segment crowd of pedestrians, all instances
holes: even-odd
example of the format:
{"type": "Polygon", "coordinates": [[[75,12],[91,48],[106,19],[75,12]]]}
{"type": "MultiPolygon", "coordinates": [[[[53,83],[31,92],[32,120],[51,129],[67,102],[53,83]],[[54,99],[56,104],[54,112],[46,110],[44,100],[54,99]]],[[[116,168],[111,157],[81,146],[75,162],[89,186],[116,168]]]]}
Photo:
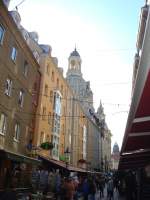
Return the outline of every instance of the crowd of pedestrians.
{"type": "Polygon", "coordinates": [[[79,174],[73,173],[67,176],[65,176],[58,171],[60,170],[56,170],[56,172],[48,172],[48,171],[44,169],[38,170],[40,169],[35,169],[32,174],[32,186],[34,190],[35,191],[40,190],[38,191],[42,191],[43,194],[50,192],[54,194],[56,200],[80,200],[78,199],[87,200],[96,200],[95,197],[96,197],[96,193],[99,192],[99,199],[103,199],[105,195],[104,193],[104,189],[107,188],[107,199],[111,200],[112,198],[113,200],[113,196],[114,186],[115,188],[114,180],[110,177],[108,178],[102,174],[79,174]]]}
{"type": "MultiPolygon", "coordinates": [[[[99,199],[115,200],[116,192],[120,196],[125,195],[127,200],[136,200],[136,182],[135,175],[130,171],[125,174],[121,176],[115,174],[111,174],[107,175],[103,173],[80,173],[78,174],[74,172],[67,173],[57,170],[49,171],[45,168],[36,168],[32,170],[31,179],[31,186],[33,194],[39,193],[45,196],[50,193],[53,194],[54,199],[57,200],[101,200],[99,199]],[[115,190],[115,195],[114,193],[115,190]]],[[[13,198],[14,193],[7,191],[7,192],[3,199],[7,199],[15,200],[15,197],[13,198]],[[8,196],[10,193],[10,198],[8,196]]]]}
{"type": "Polygon", "coordinates": [[[95,195],[98,189],[100,192],[100,196],[103,197],[104,195],[105,181],[105,177],[104,177],[100,175],[96,175],[78,174],[74,173],[68,174],[66,177],[65,175],[60,173],[58,169],[54,172],[50,171],[49,173],[46,169],[34,169],[32,173],[32,185],[33,191],[42,191],[43,195],[49,192],[55,194],[55,198],[58,200],[77,200],[81,197],[85,200],[95,200],[95,195]]]}

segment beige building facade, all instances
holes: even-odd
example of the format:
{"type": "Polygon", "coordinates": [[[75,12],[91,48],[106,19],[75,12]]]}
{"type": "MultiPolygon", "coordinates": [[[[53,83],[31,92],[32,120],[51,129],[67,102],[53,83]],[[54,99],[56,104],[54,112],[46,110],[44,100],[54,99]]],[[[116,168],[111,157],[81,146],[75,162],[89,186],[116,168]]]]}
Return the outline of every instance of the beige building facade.
{"type": "Polygon", "coordinates": [[[39,93],[39,88],[41,76],[39,69],[39,65],[34,57],[22,35],[18,29],[19,21],[20,17],[18,14],[15,19],[18,19],[18,23],[14,20],[14,16],[12,12],[8,12],[7,7],[0,1],[0,189],[8,186],[19,187],[19,179],[15,178],[14,170],[18,166],[24,169],[22,176],[26,174],[26,178],[23,179],[22,184],[29,183],[29,176],[32,169],[32,164],[38,164],[39,160],[29,157],[28,153],[30,150],[31,144],[34,137],[35,122],[34,117],[36,110],[38,102],[38,95],[33,96],[33,93],[39,93]],[[6,178],[9,172],[11,175],[8,182],[6,182],[6,178]]]}
{"type": "Polygon", "coordinates": [[[26,154],[26,146],[31,138],[33,140],[34,127],[34,123],[33,114],[35,113],[37,104],[37,96],[33,97],[33,92],[38,93],[38,83],[39,85],[41,75],[39,70],[39,66],[35,59],[21,34],[18,30],[17,26],[13,19],[8,12],[6,8],[3,4],[0,4],[1,13],[0,24],[0,82],[0,149],[6,149],[13,152],[22,154],[26,154]],[[36,83],[36,88],[34,87],[36,83]]]}

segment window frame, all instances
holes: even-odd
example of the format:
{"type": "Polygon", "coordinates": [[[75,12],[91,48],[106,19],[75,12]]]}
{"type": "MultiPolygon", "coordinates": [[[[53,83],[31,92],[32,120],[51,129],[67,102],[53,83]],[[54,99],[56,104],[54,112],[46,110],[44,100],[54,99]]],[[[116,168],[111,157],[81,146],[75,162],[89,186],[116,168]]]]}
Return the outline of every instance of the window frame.
{"type": "Polygon", "coordinates": [[[12,93],[12,87],[13,83],[11,78],[10,80],[9,76],[6,80],[6,84],[5,91],[4,90],[5,95],[9,96],[10,97],[12,93]]]}
{"type": "Polygon", "coordinates": [[[46,120],[46,108],[47,107],[43,106],[42,113],[42,120],[46,120]]]}
{"type": "Polygon", "coordinates": [[[37,50],[34,50],[33,53],[34,58],[35,58],[38,63],[40,62],[40,55],[37,50]]]}
{"type": "Polygon", "coordinates": [[[51,76],[51,81],[54,82],[55,80],[55,75],[54,71],[52,71],[51,76]]]}
{"type": "Polygon", "coordinates": [[[17,122],[16,121],[14,129],[15,133],[14,134],[14,138],[13,138],[15,142],[19,142],[20,135],[21,131],[20,124],[21,123],[17,122]]]}
{"type": "Polygon", "coordinates": [[[51,120],[52,122],[51,118],[52,120],[51,112],[49,112],[48,117],[48,124],[51,125],[51,120]]]}
{"type": "Polygon", "coordinates": [[[23,69],[23,73],[24,77],[26,77],[27,79],[29,69],[28,62],[26,61],[24,61],[23,69]]]}
{"type": "Polygon", "coordinates": [[[11,60],[14,62],[16,62],[17,54],[17,49],[14,45],[11,50],[11,60]]]}
{"type": "Polygon", "coordinates": [[[25,93],[23,89],[20,89],[18,99],[18,103],[20,107],[23,107],[24,101],[25,93]]]}
{"type": "Polygon", "coordinates": [[[7,122],[8,124],[7,119],[7,115],[3,112],[1,113],[0,114],[0,125],[2,125],[0,128],[0,135],[1,135],[5,136],[7,131],[7,126],[8,126],[7,122]],[[3,117],[3,121],[1,124],[2,115],[3,117]]]}
{"type": "Polygon", "coordinates": [[[49,85],[45,84],[44,91],[44,96],[46,96],[47,98],[48,94],[48,86],[49,85]]]}
{"type": "Polygon", "coordinates": [[[46,69],[46,73],[49,77],[50,73],[50,66],[51,65],[47,64],[46,69]]]}
{"type": "Polygon", "coordinates": [[[0,23],[0,30],[2,30],[2,33],[0,39],[0,45],[2,45],[4,40],[4,35],[6,30],[5,30],[4,26],[0,23]]]}
{"type": "Polygon", "coordinates": [[[45,142],[45,132],[43,131],[40,132],[39,145],[40,145],[45,142]]]}
{"type": "Polygon", "coordinates": [[[49,97],[51,104],[53,101],[53,91],[51,89],[49,95],[50,93],[50,97],[49,97]]]}
{"type": "Polygon", "coordinates": [[[60,116],[55,113],[54,112],[53,119],[52,132],[58,135],[60,135],[61,124],[60,120],[60,116]]]}

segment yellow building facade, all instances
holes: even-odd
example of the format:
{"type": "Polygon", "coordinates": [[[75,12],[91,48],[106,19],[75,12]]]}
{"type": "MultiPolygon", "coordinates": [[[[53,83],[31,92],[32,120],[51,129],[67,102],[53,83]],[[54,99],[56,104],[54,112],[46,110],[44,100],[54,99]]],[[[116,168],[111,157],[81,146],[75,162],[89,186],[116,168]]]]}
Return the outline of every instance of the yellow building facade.
{"type": "MultiPolygon", "coordinates": [[[[39,147],[38,153],[39,155],[58,160],[65,160],[65,154],[66,150],[69,151],[69,162],[75,166],[77,166],[78,160],[83,159],[84,155],[83,149],[85,145],[83,145],[83,134],[85,130],[85,118],[83,110],[74,93],[63,76],[63,69],[59,68],[57,62],[57,58],[51,56],[51,47],[47,45],[38,45],[33,36],[33,38],[29,40],[29,45],[33,53],[37,52],[36,53],[39,62],[41,75],[40,91],[39,96],[39,101],[36,116],[36,123],[34,143],[35,146],[39,147]],[[49,142],[54,145],[52,150],[45,150],[41,148],[41,144],[46,143],[44,142],[49,142]]],[[[31,33],[35,36],[36,34],[31,33]]]]}

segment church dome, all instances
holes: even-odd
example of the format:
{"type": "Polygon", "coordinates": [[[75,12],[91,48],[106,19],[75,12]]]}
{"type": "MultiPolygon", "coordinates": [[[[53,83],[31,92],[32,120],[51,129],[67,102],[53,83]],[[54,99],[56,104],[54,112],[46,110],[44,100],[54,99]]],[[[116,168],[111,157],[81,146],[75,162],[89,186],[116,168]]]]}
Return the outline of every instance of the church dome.
{"type": "Polygon", "coordinates": [[[69,55],[72,56],[76,56],[80,57],[80,55],[76,49],[75,47],[74,51],[69,55]]]}
{"type": "Polygon", "coordinates": [[[117,143],[115,143],[113,147],[113,153],[119,153],[119,147],[117,143]]]}

